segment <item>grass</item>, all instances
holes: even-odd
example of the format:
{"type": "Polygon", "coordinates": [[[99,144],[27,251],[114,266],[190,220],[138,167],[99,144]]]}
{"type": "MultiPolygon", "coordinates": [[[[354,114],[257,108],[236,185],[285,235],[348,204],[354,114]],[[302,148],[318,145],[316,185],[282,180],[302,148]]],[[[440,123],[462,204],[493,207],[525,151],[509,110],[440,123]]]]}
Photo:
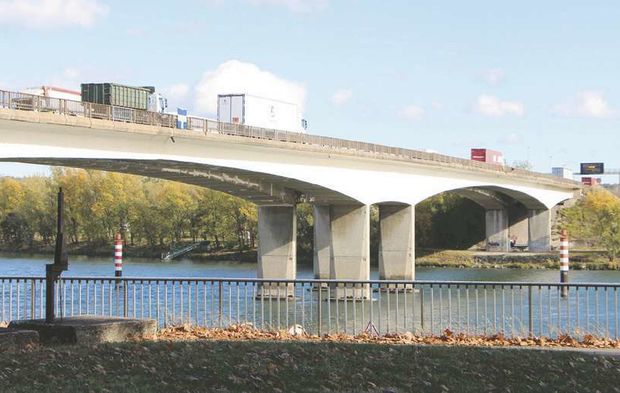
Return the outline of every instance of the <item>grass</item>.
{"type": "MultiPolygon", "coordinates": [[[[416,266],[435,267],[465,267],[488,268],[509,268],[532,269],[559,269],[559,252],[539,253],[521,253],[517,252],[507,253],[490,253],[468,250],[441,250],[419,249],[416,252],[416,266]]],[[[603,251],[571,251],[571,269],[576,270],[620,270],[620,261],[610,262],[603,251]]]]}
{"type": "Polygon", "coordinates": [[[201,392],[319,392],[324,391],[353,392],[482,392],[487,391],[520,392],[540,391],[620,392],[620,358],[580,352],[516,349],[336,343],[241,341],[169,342],[158,341],[100,345],[92,348],[76,347],[53,347],[12,354],[0,354],[0,389],[4,392],[201,392]]]}

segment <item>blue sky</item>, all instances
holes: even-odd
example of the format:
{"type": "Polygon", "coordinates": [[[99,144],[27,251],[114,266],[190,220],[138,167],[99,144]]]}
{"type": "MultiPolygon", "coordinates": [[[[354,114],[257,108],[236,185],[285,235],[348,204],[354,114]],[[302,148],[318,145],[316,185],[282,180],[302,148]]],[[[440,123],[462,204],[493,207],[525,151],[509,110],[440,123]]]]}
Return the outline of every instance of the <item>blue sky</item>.
{"type": "MultiPolygon", "coordinates": [[[[215,0],[130,2],[111,0],[0,0],[0,53],[9,54],[1,63],[0,88],[17,89],[44,84],[78,88],[80,82],[113,81],[136,85],[154,85],[166,93],[172,104],[188,107],[193,114],[210,116],[215,95],[245,86],[248,90],[301,104],[311,133],[433,151],[467,158],[471,147],[485,147],[503,151],[508,163],[529,159],[537,171],[548,172],[553,165],[576,169],[580,161],[604,161],[608,167],[620,167],[620,77],[620,1],[423,1],[303,0],[215,0]]],[[[20,165],[2,165],[0,175],[22,175],[42,170],[20,165]]]]}

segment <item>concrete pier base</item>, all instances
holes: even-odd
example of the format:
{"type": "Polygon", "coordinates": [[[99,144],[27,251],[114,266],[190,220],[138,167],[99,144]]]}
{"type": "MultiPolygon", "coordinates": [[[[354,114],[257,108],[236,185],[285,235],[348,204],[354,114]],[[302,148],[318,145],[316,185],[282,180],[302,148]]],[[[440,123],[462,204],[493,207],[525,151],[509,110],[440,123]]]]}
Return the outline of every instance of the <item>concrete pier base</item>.
{"type": "Polygon", "coordinates": [[[486,210],[485,214],[486,232],[486,251],[510,251],[509,230],[509,221],[508,210],[504,209],[493,209],[491,210],[486,210]]]}
{"type": "MultiPolygon", "coordinates": [[[[380,231],[379,260],[379,272],[381,280],[415,280],[415,208],[410,205],[402,205],[379,205],[380,231]]],[[[385,289],[405,290],[413,288],[412,286],[403,284],[398,286],[390,287],[385,289]]]]}
{"type": "Polygon", "coordinates": [[[550,251],[551,247],[551,233],[550,210],[529,210],[528,227],[528,234],[529,240],[528,247],[529,251],[536,252],[543,252],[550,251]]]}
{"type": "MultiPolygon", "coordinates": [[[[257,277],[263,279],[287,279],[294,280],[296,276],[296,210],[294,205],[284,205],[280,206],[258,206],[258,268],[257,277]]],[[[294,296],[294,284],[282,284],[274,283],[261,285],[256,296],[263,297],[282,298],[294,296]]]]}
{"type": "Polygon", "coordinates": [[[122,342],[138,337],[155,335],[157,328],[156,320],[148,319],[143,320],[124,318],[80,316],[82,317],[68,317],[60,319],[50,325],[43,320],[24,320],[12,321],[9,325],[9,329],[24,329],[38,332],[42,344],[68,344],[91,345],[108,342],[122,342]]]}
{"type": "Polygon", "coordinates": [[[18,351],[38,347],[40,343],[38,332],[33,330],[10,329],[6,328],[0,328],[0,351],[1,353],[18,351]]]}

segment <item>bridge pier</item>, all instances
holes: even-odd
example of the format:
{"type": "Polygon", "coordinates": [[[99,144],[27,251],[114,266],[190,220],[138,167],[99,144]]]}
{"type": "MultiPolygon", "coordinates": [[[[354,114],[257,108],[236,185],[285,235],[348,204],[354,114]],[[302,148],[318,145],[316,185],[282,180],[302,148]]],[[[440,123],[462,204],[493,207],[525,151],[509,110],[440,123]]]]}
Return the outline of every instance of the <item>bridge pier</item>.
{"type": "Polygon", "coordinates": [[[486,241],[486,251],[510,251],[509,230],[509,215],[507,209],[490,209],[485,211],[486,241]]]}
{"type": "Polygon", "coordinates": [[[332,241],[330,205],[313,205],[314,236],[313,266],[314,278],[317,279],[330,279],[331,259],[331,245],[332,241]]]}
{"type": "MultiPolygon", "coordinates": [[[[296,209],[294,205],[281,205],[277,206],[258,206],[258,268],[257,277],[263,279],[281,279],[294,280],[296,276],[296,209]]],[[[258,296],[269,297],[287,297],[294,296],[294,288],[292,284],[276,283],[270,284],[266,283],[259,288],[258,296]]]]}
{"type": "MultiPolygon", "coordinates": [[[[316,205],[314,209],[314,248],[314,270],[316,278],[327,278],[341,280],[368,280],[370,276],[370,221],[369,206],[363,205],[316,205]]],[[[353,299],[369,298],[370,292],[368,285],[351,285],[347,286],[336,286],[331,289],[331,297],[336,299],[355,298],[353,299]]]]}
{"type": "Polygon", "coordinates": [[[546,209],[529,209],[528,226],[528,250],[534,252],[543,252],[550,251],[551,247],[551,233],[550,210],[546,209]]]}
{"type": "Polygon", "coordinates": [[[381,280],[414,280],[415,276],[415,207],[411,205],[398,204],[400,205],[379,205],[380,231],[379,260],[379,271],[381,280]]]}

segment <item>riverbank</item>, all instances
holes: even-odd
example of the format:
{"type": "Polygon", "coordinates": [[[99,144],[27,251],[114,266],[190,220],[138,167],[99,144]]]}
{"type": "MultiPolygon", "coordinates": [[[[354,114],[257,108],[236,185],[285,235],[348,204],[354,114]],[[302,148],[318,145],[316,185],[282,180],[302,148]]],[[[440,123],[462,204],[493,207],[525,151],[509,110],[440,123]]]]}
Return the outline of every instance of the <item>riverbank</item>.
{"type": "MultiPolygon", "coordinates": [[[[546,253],[512,252],[490,252],[471,250],[451,250],[417,249],[416,254],[416,267],[434,267],[508,269],[559,269],[559,255],[557,251],[546,253]]],[[[620,270],[620,260],[610,262],[603,251],[595,250],[571,250],[571,260],[570,269],[575,270],[620,270]]],[[[257,259],[257,249],[242,250],[222,250],[212,251],[198,249],[182,257],[197,262],[222,261],[246,263],[254,263],[257,259]]],[[[111,257],[113,250],[113,246],[94,246],[83,244],[68,246],[69,255],[74,256],[99,257],[111,257]]],[[[123,252],[125,258],[146,258],[155,262],[160,260],[161,254],[167,252],[169,248],[154,248],[143,246],[125,246],[123,252]]],[[[24,255],[38,255],[53,256],[54,250],[52,246],[45,246],[17,250],[0,249],[2,253],[13,256],[24,255]]],[[[312,266],[312,253],[298,252],[297,258],[299,265],[312,266]]],[[[371,264],[376,267],[377,263],[376,258],[371,258],[371,264]]]]}
{"type": "MultiPolygon", "coordinates": [[[[557,251],[545,253],[513,252],[504,253],[500,252],[491,252],[468,250],[434,250],[425,249],[416,251],[416,266],[423,267],[494,268],[533,269],[559,269],[559,255],[557,251]]],[[[589,250],[572,250],[570,257],[570,268],[574,270],[620,270],[620,260],[610,262],[603,251],[589,250]]]]}
{"type": "Polygon", "coordinates": [[[354,392],[401,392],[418,391],[457,392],[506,391],[558,391],[601,392],[612,391],[620,382],[620,359],[607,355],[570,351],[528,350],[497,348],[370,344],[324,342],[202,341],[143,341],[132,343],[99,345],[95,347],[51,347],[0,355],[0,378],[5,392],[74,392],[93,391],[154,392],[192,392],[197,391],[232,392],[261,391],[284,392],[354,392]]]}

